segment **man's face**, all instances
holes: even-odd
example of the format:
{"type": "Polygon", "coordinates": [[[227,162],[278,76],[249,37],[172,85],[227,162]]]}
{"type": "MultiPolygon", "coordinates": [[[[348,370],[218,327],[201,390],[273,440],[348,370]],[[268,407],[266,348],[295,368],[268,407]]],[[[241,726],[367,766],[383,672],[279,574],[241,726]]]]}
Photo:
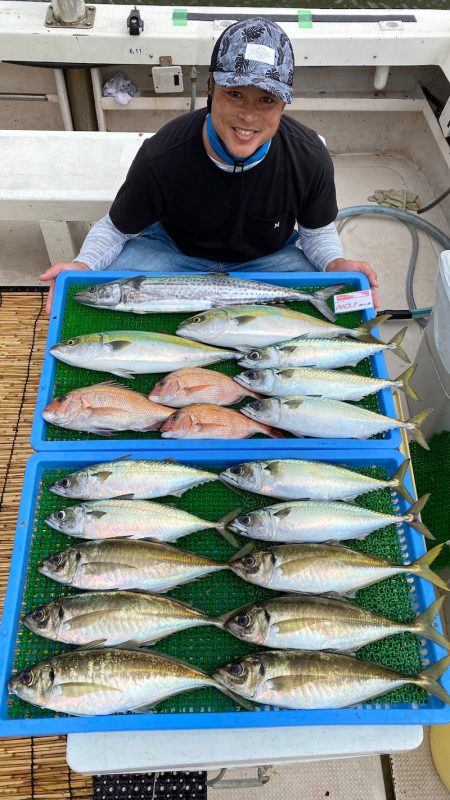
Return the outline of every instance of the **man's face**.
{"type": "Polygon", "coordinates": [[[244,159],[249,157],[262,145],[273,137],[279,126],[284,103],[263,90],[252,86],[240,87],[223,87],[214,83],[212,99],[211,114],[213,125],[218,135],[226,145],[229,150],[235,157],[244,159]]]}

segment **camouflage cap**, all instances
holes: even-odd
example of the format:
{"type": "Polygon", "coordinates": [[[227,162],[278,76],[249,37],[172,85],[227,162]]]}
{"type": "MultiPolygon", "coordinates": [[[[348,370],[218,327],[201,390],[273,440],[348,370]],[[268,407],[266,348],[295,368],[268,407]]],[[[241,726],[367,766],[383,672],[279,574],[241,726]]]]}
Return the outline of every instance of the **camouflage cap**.
{"type": "Polygon", "coordinates": [[[276,22],[263,18],[253,18],[233,24],[223,32],[216,43],[212,55],[209,70],[212,74],[215,82],[224,87],[243,86],[255,86],[269,93],[285,103],[291,103],[294,71],[294,56],[292,46],[288,36],[276,22]]]}

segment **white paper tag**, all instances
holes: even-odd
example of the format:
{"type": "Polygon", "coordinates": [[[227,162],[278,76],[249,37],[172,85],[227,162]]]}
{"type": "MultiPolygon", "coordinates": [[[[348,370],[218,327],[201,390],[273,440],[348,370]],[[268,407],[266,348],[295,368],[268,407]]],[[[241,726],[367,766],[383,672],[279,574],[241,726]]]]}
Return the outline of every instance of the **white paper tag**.
{"type": "Polygon", "coordinates": [[[370,289],[367,289],[343,294],[336,294],[334,297],[334,309],[336,314],[342,313],[346,313],[354,311],[373,308],[372,294],[370,289]]]}
{"type": "Polygon", "coordinates": [[[275,61],[275,50],[268,46],[260,44],[256,44],[247,44],[245,52],[245,58],[249,60],[274,65],[275,61]]]}

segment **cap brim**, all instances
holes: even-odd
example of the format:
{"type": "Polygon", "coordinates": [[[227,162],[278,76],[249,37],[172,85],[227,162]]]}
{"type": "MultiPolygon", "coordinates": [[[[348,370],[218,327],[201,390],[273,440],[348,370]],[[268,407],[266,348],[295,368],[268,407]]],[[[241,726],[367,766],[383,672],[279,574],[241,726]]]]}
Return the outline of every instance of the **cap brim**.
{"type": "Polygon", "coordinates": [[[228,88],[243,86],[254,86],[265,91],[284,103],[291,104],[293,97],[293,92],[287,85],[275,80],[263,76],[250,73],[240,74],[233,72],[225,72],[216,71],[212,72],[215,83],[228,88]]]}

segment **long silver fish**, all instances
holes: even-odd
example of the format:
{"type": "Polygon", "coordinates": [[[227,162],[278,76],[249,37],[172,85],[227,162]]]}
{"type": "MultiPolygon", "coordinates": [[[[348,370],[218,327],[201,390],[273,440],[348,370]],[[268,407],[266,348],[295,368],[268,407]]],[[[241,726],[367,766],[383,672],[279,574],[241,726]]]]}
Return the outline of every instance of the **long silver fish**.
{"type": "Polygon", "coordinates": [[[112,461],[86,466],[56,481],[49,489],[54,493],[67,498],[86,500],[119,498],[126,499],[148,499],[172,495],[179,496],[189,489],[207,482],[216,480],[216,475],[200,469],[174,462],[143,460],[129,460],[124,457],[112,461]]]}
{"type": "Polygon", "coordinates": [[[277,591],[314,594],[335,593],[347,595],[392,576],[402,574],[414,574],[446,591],[450,589],[442,579],[431,570],[429,565],[435,560],[443,548],[443,544],[438,545],[414,562],[407,565],[398,565],[373,555],[354,551],[340,544],[294,544],[280,545],[250,553],[234,560],[230,564],[231,569],[248,582],[277,591]]]}
{"type": "Polygon", "coordinates": [[[365,508],[337,501],[322,501],[308,500],[282,503],[248,512],[228,523],[228,527],[235,532],[250,538],[276,542],[311,542],[342,541],[355,538],[362,539],[374,531],[392,524],[406,523],[426,537],[431,539],[435,538],[420,520],[419,515],[431,495],[427,494],[420,499],[402,515],[381,513],[365,508]]]}
{"type": "Polygon", "coordinates": [[[255,702],[293,709],[322,709],[347,707],[375,698],[396,688],[410,684],[420,687],[439,698],[444,704],[450,704],[450,696],[437,681],[450,665],[450,655],[415,676],[401,674],[385,667],[345,655],[308,651],[268,651],[237,658],[217,670],[212,677],[235,693],[255,702]]]}
{"type": "Polygon", "coordinates": [[[43,418],[50,423],[68,429],[87,432],[105,436],[121,431],[149,431],[158,430],[160,426],[173,412],[172,408],[152,401],[143,394],[118,385],[113,382],[105,382],[96,385],[75,389],[51,401],[42,412],[43,418]]]}
{"type": "Polygon", "coordinates": [[[257,400],[242,408],[241,412],[252,419],[290,432],[299,437],[303,436],[325,438],[351,438],[362,439],[397,428],[403,428],[409,432],[423,448],[430,450],[427,442],[420,430],[420,426],[433,409],[427,409],[405,421],[385,416],[348,403],[321,398],[302,396],[288,396],[288,397],[257,400]]]}
{"type": "Polygon", "coordinates": [[[135,592],[117,591],[101,591],[99,592],[88,592],[60,598],[35,609],[21,620],[24,625],[35,633],[50,640],[72,645],[85,646],[115,646],[120,645],[139,646],[152,643],[172,634],[188,628],[209,625],[223,626],[223,622],[218,618],[212,618],[193,608],[168,597],[135,592]]]}
{"type": "Polygon", "coordinates": [[[300,500],[304,499],[327,500],[351,500],[358,496],[375,490],[388,488],[398,493],[410,503],[415,502],[404,484],[404,479],[410,463],[408,459],[403,461],[394,476],[390,479],[384,480],[363,475],[343,467],[328,463],[295,459],[275,459],[246,462],[231,466],[219,474],[219,479],[232,487],[284,500],[300,500]]]}
{"type": "Polygon", "coordinates": [[[74,547],[67,548],[44,561],[38,571],[42,574],[62,584],[85,590],[140,590],[161,593],[209,574],[224,569],[228,569],[228,563],[217,563],[206,557],[165,544],[138,540],[111,539],[99,541],[90,541],[74,547]]]}
{"type": "Polygon", "coordinates": [[[239,362],[240,366],[258,369],[265,368],[295,368],[306,367],[335,369],[346,366],[354,366],[362,360],[383,351],[391,351],[406,362],[410,360],[400,345],[406,332],[406,327],[400,331],[387,343],[372,341],[357,341],[347,338],[332,339],[310,338],[296,338],[277,344],[263,348],[256,348],[242,356],[239,362]]]}
{"type": "Polygon", "coordinates": [[[134,330],[136,331],[116,331],[81,335],[58,343],[49,349],[53,356],[70,365],[107,372],[126,378],[131,378],[136,374],[145,374],[169,372],[182,367],[207,365],[237,357],[237,353],[229,350],[214,348],[185,339],[160,333],[134,330]]]}
{"type": "Polygon", "coordinates": [[[111,714],[130,711],[145,711],[164,699],[187,690],[210,686],[221,689],[213,678],[191,666],[157,653],[144,651],[110,648],[78,650],[48,659],[28,667],[12,677],[8,684],[8,691],[28,702],[40,707],[68,714],[88,716],[111,714]]]}
{"type": "Polygon", "coordinates": [[[389,317],[385,315],[368,321],[353,329],[343,327],[337,324],[323,321],[305,314],[288,309],[269,306],[241,305],[226,307],[201,313],[182,322],[177,329],[178,335],[201,342],[240,349],[267,346],[299,336],[330,339],[343,336],[366,341],[375,341],[370,333],[371,329],[389,317]]]}
{"type": "Polygon", "coordinates": [[[147,538],[165,542],[172,542],[193,532],[210,528],[222,530],[225,520],[216,523],[203,519],[177,507],[146,501],[113,499],[107,500],[92,501],[58,510],[45,518],[45,522],[51,527],[70,536],[88,540],[118,538],[140,539],[147,538]]]}
{"type": "Polygon", "coordinates": [[[151,313],[192,312],[207,310],[216,307],[247,303],[251,304],[308,301],[313,305],[328,319],[334,321],[335,316],[327,306],[327,299],[343,288],[345,284],[330,286],[315,292],[309,292],[254,280],[231,277],[222,273],[200,276],[181,275],[165,276],[153,276],[143,275],[111,282],[94,284],[74,296],[75,300],[86,305],[141,314],[151,313]]]}
{"type": "Polygon", "coordinates": [[[328,597],[301,595],[289,595],[248,605],[229,615],[224,624],[225,629],[242,640],[276,649],[326,650],[353,652],[370,643],[396,634],[409,632],[432,641],[450,651],[450,642],[435,630],[432,623],[441,610],[446,597],[441,597],[411,622],[396,622],[347,601],[328,597]]]}
{"type": "Polygon", "coordinates": [[[345,371],[306,368],[266,369],[256,369],[248,370],[234,377],[234,381],[246,388],[262,394],[278,397],[301,395],[314,396],[343,401],[357,401],[369,395],[387,388],[401,388],[411,397],[419,399],[409,383],[417,365],[412,365],[395,380],[368,377],[345,371]]]}

